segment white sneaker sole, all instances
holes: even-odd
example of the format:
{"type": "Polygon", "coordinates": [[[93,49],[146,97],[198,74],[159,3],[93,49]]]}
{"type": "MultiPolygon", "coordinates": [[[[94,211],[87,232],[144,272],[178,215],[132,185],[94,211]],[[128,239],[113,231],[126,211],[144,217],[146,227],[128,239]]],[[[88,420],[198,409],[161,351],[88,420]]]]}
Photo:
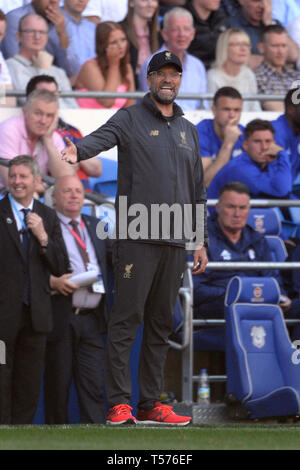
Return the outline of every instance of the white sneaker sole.
{"type": "Polygon", "coordinates": [[[186,422],[180,423],[174,423],[158,421],[147,420],[141,421],[137,420],[136,423],[138,425],[150,425],[169,426],[185,426],[191,423],[191,420],[186,422]]]}

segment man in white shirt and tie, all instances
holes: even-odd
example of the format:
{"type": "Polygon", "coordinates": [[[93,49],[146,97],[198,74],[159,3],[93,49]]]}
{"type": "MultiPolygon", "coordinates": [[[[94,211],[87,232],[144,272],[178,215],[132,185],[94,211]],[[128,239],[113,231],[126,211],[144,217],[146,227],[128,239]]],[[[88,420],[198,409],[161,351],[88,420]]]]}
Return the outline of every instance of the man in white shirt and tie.
{"type": "Polygon", "coordinates": [[[80,180],[75,176],[66,176],[57,180],[53,192],[53,201],[60,224],[68,256],[65,262],[65,274],[59,277],[51,276],[51,287],[60,294],[52,297],[54,321],[54,330],[48,338],[46,357],[45,382],[45,415],[47,424],[63,424],[69,422],[68,413],[68,400],[71,383],[73,377],[77,392],[82,423],[105,423],[104,386],[103,380],[104,352],[103,334],[106,327],[106,294],[107,290],[106,243],[96,237],[96,228],[99,220],[94,217],[80,214],[84,201],[84,189],[80,180]],[[92,283],[87,286],[81,286],[71,281],[72,277],[89,272],[94,279],[92,283]]]}

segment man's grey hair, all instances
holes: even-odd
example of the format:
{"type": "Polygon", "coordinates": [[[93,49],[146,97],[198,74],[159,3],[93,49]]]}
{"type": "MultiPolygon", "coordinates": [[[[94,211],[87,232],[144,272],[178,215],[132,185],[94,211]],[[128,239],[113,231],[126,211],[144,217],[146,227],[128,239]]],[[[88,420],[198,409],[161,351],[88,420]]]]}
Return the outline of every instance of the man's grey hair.
{"type": "Polygon", "coordinates": [[[49,103],[55,103],[59,104],[59,100],[58,95],[48,90],[42,89],[36,89],[28,95],[25,105],[25,108],[29,108],[33,101],[38,100],[40,100],[49,103]]]}
{"type": "Polygon", "coordinates": [[[192,14],[187,10],[181,7],[175,7],[171,9],[163,16],[163,30],[167,30],[168,28],[169,22],[171,17],[187,17],[190,19],[191,27],[194,28],[194,22],[192,14]]]}
{"type": "Polygon", "coordinates": [[[8,172],[10,175],[10,170],[12,166],[17,166],[21,165],[25,166],[29,168],[35,180],[38,176],[42,175],[41,174],[39,164],[35,158],[29,155],[19,155],[9,161],[8,168],[8,172]]]}

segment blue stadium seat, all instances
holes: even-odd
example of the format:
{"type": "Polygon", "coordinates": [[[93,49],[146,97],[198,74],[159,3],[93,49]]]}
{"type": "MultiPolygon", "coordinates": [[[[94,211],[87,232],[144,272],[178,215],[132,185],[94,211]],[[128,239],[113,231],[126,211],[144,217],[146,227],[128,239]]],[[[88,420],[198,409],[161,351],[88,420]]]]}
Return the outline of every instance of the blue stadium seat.
{"type": "Polygon", "coordinates": [[[291,216],[292,221],[297,224],[300,224],[300,207],[289,207],[289,211],[291,216]]]}
{"type": "Polygon", "coordinates": [[[117,187],[117,181],[118,165],[117,161],[102,157],[98,157],[102,163],[102,175],[99,177],[90,177],[89,179],[90,189],[96,192],[107,195],[112,197],[116,197],[117,187]]]}
{"type": "MultiPolygon", "coordinates": [[[[280,237],[282,245],[284,245],[283,240],[291,238],[299,238],[300,230],[300,225],[292,221],[285,220],[282,215],[281,211],[277,208],[251,208],[249,214],[247,223],[254,229],[265,235],[270,235],[280,237]]],[[[272,250],[276,243],[279,247],[279,242],[273,242],[275,243],[270,242],[272,250]]],[[[281,261],[281,259],[276,259],[276,261],[281,261]]]]}
{"type": "Polygon", "coordinates": [[[291,238],[300,238],[300,207],[289,207],[287,210],[290,215],[287,220],[283,214],[280,208],[251,208],[249,213],[248,224],[261,233],[280,236],[284,240],[291,238]]]}
{"type": "Polygon", "coordinates": [[[250,209],[247,223],[255,230],[263,234],[268,243],[272,257],[272,261],[277,262],[282,262],[286,260],[288,254],[284,243],[281,237],[282,229],[282,222],[279,215],[278,211],[274,208],[254,208],[250,209]]]}
{"type": "Polygon", "coordinates": [[[272,258],[272,261],[277,262],[284,262],[286,259],[288,255],[285,245],[283,241],[280,237],[272,235],[266,235],[265,238],[266,239],[269,246],[272,258]]]}
{"type": "Polygon", "coordinates": [[[298,173],[298,174],[293,182],[292,193],[292,194],[298,198],[300,198],[300,173],[298,173]]]}
{"type": "Polygon", "coordinates": [[[281,221],[278,213],[275,208],[251,208],[249,212],[247,223],[255,230],[265,235],[273,235],[280,236],[281,232],[281,221]]]}
{"type": "Polygon", "coordinates": [[[225,308],[226,328],[226,358],[227,380],[227,401],[232,407],[238,404],[246,411],[251,419],[280,416],[294,416],[300,414],[300,363],[297,359],[297,351],[290,340],[279,304],[280,292],[278,284],[274,278],[246,278],[234,277],[229,284],[226,294],[225,308]]]}

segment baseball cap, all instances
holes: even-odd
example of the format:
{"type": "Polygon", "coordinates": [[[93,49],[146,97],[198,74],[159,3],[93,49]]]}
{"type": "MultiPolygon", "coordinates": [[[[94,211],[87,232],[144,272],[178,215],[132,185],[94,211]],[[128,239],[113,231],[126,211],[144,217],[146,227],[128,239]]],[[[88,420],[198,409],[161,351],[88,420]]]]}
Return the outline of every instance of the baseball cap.
{"type": "Polygon", "coordinates": [[[147,71],[147,75],[148,75],[152,72],[159,70],[162,67],[166,65],[174,65],[180,73],[181,71],[182,73],[182,65],[180,59],[175,55],[169,51],[164,51],[153,55],[153,56],[148,65],[147,71]]]}

